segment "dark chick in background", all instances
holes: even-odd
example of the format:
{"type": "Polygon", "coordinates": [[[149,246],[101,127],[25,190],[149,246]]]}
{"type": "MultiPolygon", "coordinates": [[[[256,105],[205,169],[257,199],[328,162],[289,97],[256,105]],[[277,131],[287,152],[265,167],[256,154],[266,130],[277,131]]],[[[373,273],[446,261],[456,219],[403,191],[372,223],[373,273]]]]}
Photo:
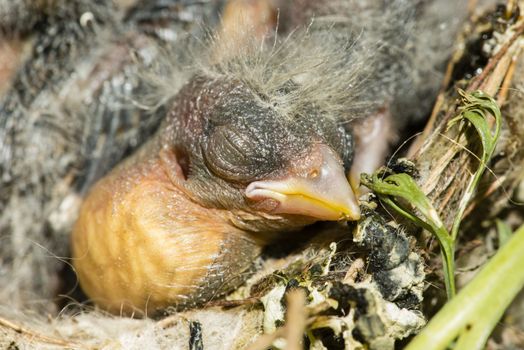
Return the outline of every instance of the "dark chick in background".
{"type": "MultiPolygon", "coordinates": [[[[190,45],[187,40],[169,40],[163,31],[139,30],[144,20],[122,26],[117,10],[109,22],[133,41],[120,44],[122,56],[96,56],[101,71],[113,62],[121,62],[108,71],[125,72],[131,94],[109,92],[107,97],[82,90],[93,85],[105,86],[109,75],[84,77],[81,85],[76,79],[70,82],[84,98],[66,93],[60,99],[61,106],[80,105],[70,116],[87,113],[82,119],[88,121],[93,108],[107,108],[113,95],[133,106],[125,112],[161,122],[152,138],[87,191],[72,236],[73,264],[85,293],[101,307],[116,313],[138,311],[154,312],[170,306],[180,308],[202,304],[235,288],[244,281],[261,249],[284,235],[300,235],[296,231],[318,220],[357,220],[360,215],[355,193],[360,171],[371,171],[383,161],[390,144],[410,122],[425,115],[439,85],[437,69],[441,68],[448,52],[453,23],[438,22],[459,6],[449,1],[233,1],[225,11],[223,29],[208,46],[190,45]],[[242,17],[240,31],[230,24],[242,17]],[[262,10],[268,17],[259,17],[262,10]]],[[[96,48],[116,43],[98,34],[96,48]]],[[[106,118],[110,126],[116,117],[112,110],[106,118]]],[[[85,175],[81,188],[89,187],[85,175]]],[[[141,13],[139,6],[130,13],[141,13]]],[[[97,13],[90,11],[96,21],[97,13]]]]}

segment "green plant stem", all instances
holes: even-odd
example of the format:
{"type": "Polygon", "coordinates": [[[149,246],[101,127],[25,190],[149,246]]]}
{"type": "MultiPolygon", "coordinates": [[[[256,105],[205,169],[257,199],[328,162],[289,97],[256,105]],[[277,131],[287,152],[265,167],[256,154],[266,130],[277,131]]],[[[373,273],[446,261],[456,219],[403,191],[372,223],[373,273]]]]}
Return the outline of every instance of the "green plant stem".
{"type": "MultiPolygon", "coordinates": [[[[479,167],[470,181],[467,187],[464,195],[462,199],[459,204],[459,207],[457,211],[457,214],[454,219],[453,224],[451,231],[451,236],[454,242],[457,239],[459,230],[464,214],[464,213],[474,194],[478,184],[486,168],[486,162],[491,158],[493,150],[481,158],[479,167]]],[[[497,139],[498,137],[498,131],[497,133],[497,139]]]]}
{"type": "Polygon", "coordinates": [[[523,225],[478,274],[458,295],[445,305],[414,340],[407,346],[406,350],[434,350],[447,349],[453,340],[460,336],[456,344],[455,350],[469,350],[482,349],[488,337],[508,306],[524,285],[524,225],[523,225]]]}
{"type": "MultiPolygon", "coordinates": [[[[429,223],[420,219],[402,206],[397,204],[390,198],[384,196],[383,201],[402,215],[432,233],[437,239],[440,245],[444,272],[444,278],[447,296],[448,300],[455,296],[456,292],[456,288],[454,275],[455,269],[455,261],[454,257],[455,253],[455,241],[450,236],[446,229],[442,226],[436,226],[437,223],[429,223]]],[[[438,224],[441,224],[440,219],[438,224]]]]}
{"type": "Polygon", "coordinates": [[[463,216],[468,204],[469,203],[480,178],[483,173],[482,169],[480,168],[475,173],[473,178],[469,182],[465,192],[464,196],[460,202],[457,211],[457,213],[454,219],[451,231],[451,236],[453,241],[456,241],[463,216]]]}
{"type": "Polygon", "coordinates": [[[449,300],[455,296],[456,292],[455,280],[454,276],[455,268],[455,261],[454,256],[455,246],[454,241],[448,238],[445,242],[440,242],[441,248],[441,252],[444,270],[444,278],[446,289],[447,296],[448,300],[449,300]]]}

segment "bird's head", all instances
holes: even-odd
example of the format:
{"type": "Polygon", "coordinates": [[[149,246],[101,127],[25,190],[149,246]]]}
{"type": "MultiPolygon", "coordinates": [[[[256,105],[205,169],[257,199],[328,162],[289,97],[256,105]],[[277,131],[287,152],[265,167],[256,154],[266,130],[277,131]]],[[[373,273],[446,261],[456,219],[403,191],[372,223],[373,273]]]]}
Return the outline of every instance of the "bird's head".
{"type": "Polygon", "coordinates": [[[285,113],[248,85],[237,80],[214,79],[196,76],[178,94],[168,118],[166,118],[161,137],[163,147],[172,150],[183,175],[180,185],[193,200],[206,207],[225,209],[236,209],[261,214],[265,217],[305,218],[311,221],[324,220],[357,220],[360,214],[357,201],[346,177],[352,161],[353,145],[351,132],[328,115],[324,115],[312,105],[304,112],[293,114],[285,113]]]}

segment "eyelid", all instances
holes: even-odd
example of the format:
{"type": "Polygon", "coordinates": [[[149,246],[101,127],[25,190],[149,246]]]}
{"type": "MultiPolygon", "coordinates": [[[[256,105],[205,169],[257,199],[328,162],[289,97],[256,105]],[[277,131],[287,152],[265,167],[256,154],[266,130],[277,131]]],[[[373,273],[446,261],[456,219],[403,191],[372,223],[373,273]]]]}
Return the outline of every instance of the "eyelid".
{"type": "Polygon", "coordinates": [[[219,126],[214,131],[203,147],[203,153],[204,161],[209,170],[216,175],[229,181],[236,182],[249,182],[258,175],[257,171],[260,165],[256,164],[261,161],[255,154],[250,154],[248,144],[243,138],[243,135],[225,126],[219,126]]]}
{"type": "MultiPolygon", "coordinates": [[[[234,137],[226,137],[224,138],[228,144],[233,149],[240,155],[244,156],[244,158],[249,158],[247,157],[246,157],[246,153],[235,141],[234,136],[239,136],[238,133],[234,133],[229,135],[234,137]]],[[[240,136],[236,139],[243,141],[240,136]]]]}

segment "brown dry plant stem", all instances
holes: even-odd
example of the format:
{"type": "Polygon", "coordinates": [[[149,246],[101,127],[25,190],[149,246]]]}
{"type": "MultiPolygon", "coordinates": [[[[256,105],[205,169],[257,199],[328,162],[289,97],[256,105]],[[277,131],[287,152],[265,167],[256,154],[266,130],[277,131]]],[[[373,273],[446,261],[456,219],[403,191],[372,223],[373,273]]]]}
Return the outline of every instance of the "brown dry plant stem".
{"type": "MultiPolygon", "coordinates": [[[[414,154],[412,159],[421,171],[421,175],[418,182],[424,192],[430,199],[443,219],[447,227],[451,227],[454,215],[448,212],[448,208],[456,206],[463,197],[464,191],[470,178],[469,174],[474,172],[478,160],[471,156],[471,152],[466,152],[469,140],[462,130],[451,130],[447,134],[442,131],[446,129],[448,122],[456,112],[459,100],[441,104],[441,110],[435,114],[439,115],[438,122],[433,130],[425,140],[420,148],[414,154]]],[[[490,73],[480,75],[465,88],[469,91],[474,87],[479,87],[487,94],[498,97],[500,92],[508,89],[501,89],[501,84],[508,85],[515,65],[523,63],[520,55],[518,59],[514,58],[520,53],[521,41],[516,39],[520,37],[515,33],[500,44],[501,49],[489,60],[485,71],[490,73]]],[[[512,31],[521,35],[524,28],[524,24],[521,20],[512,31]]],[[[522,127],[505,131],[516,137],[522,133],[522,127]]],[[[508,146],[506,139],[498,148],[501,150],[508,146]]]]}
{"type": "Polygon", "coordinates": [[[48,336],[27,328],[9,320],[0,317],[0,327],[6,328],[11,330],[17,333],[21,336],[37,342],[50,345],[54,345],[61,346],[69,348],[78,348],[80,345],[64,340],[48,336]]]}
{"type": "MultiPolygon", "coordinates": [[[[431,133],[424,132],[427,137],[414,157],[415,162],[421,170],[421,176],[418,181],[423,193],[430,198],[430,203],[435,204],[437,212],[429,218],[440,217],[444,224],[436,230],[434,225],[423,226],[437,236],[442,249],[445,271],[448,298],[454,295],[454,256],[460,225],[465,214],[470,212],[475,204],[474,196],[478,184],[484,171],[495,151],[495,145],[500,132],[500,104],[506,100],[510,84],[517,65],[523,63],[520,55],[524,30],[524,21],[520,20],[502,35],[497,49],[480,74],[470,81],[466,88],[466,92],[461,92],[461,99],[449,98],[445,100],[446,95],[441,95],[433,115],[439,117],[431,133]],[[482,155],[478,156],[468,148],[471,142],[467,129],[470,125],[474,125],[482,141],[482,155]],[[478,95],[477,103],[472,103],[469,93],[481,88],[487,95],[498,97],[496,102],[492,99],[478,95]],[[450,128],[450,125],[461,119],[468,119],[469,123],[464,123],[461,128],[450,128]],[[486,125],[480,126],[488,114],[496,118],[485,120],[486,125]],[[492,135],[488,130],[494,126],[495,131],[492,135]],[[449,208],[459,208],[454,210],[449,208]]],[[[404,215],[420,223],[419,219],[402,208],[388,200],[389,205],[397,208],[404,215]]],[[[522,134],[522,127],[505,131],[515,138],[522,134]]],[[[378,190],[388,184],[383,183],[374,183],[373,179],[369,178],[368,184],[378,190]]],[[[503,150],[512,144],[507,142],[498,148],[503,150]]],[[[498,178],[495,182],[499,187],[505,183],[498,178]]],[[[493,185],[487,191],[494,192],[493,185]]],[[[507,174],[502,174],[500,178],[505,179],[507,174]]],[[[392,192],[385,195],[394,195],[392,192]]],[[[426,225],[428,220],[423,220],[426,225]]]]}
{"type": "Polygon", "coordinates": [[[256,341],[249,346],[248,350],[263,350],[272,346],[273,342],[280,338],[284,338],[286,343],[286,350],[302,350],[303,346],[302,341],[306,328],[307,317],[305,305],[305,292],[300,289],[290,291],[286,295],[287,306],[286,319],[286,323],[284,327],[278,328],[275,332],[258,337],[256,341]]]}

